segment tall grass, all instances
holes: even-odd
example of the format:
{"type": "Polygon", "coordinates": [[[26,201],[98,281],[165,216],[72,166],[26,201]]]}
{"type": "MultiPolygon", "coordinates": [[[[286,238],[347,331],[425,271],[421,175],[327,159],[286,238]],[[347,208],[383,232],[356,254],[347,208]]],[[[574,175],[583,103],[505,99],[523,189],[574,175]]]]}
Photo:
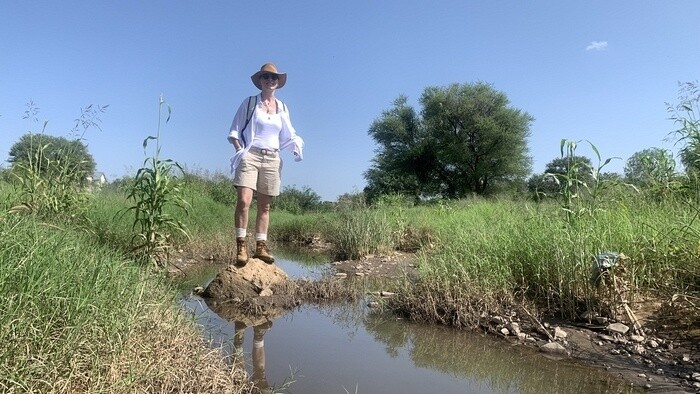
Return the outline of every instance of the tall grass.
{"type": "Polygon", "coordinates": [[[13,165],[12,169],[14,193],[10,196],[14,204],[12,211],[28,211],[44,217],[61,215],[65,218],[70,218],[80,214],[89,195],[84,187],[84,173],[78,170],[82,163],[73,161],[69,159],[76,154],[72,151],[73,145],[65,146],[57,150],[51,147],[44,137],[44,128],[40,134],[28,134],[29,148],[26,156],[13,165]]]}
{"type": "Polygon", "coordinates": [[[320,236],[335,243],[335,259],[357,258],[376,253],[386,253],[396,250],[416,251],[421,277],[399,285],[403,299],[397,307],[426,320],[466,324],[469,318],[507,309],[523,303],[567,317],[573,317],[587,309],[595,310],[605,307],[610,295],[590,282],[597,255],[604,252],[618,252],[628,257],[618,272],[637,294],[647,293],[666,294],[700,290],[699,224],[692,205],[668,203],[663,205],[631,198],[626,200],[613,200],[574,218],[556,202],[534,203],[526,201],[472,199],[427,206],[398,205],[390,202],[371,207],[355,205],[320,215],[285,216],[283,227],[288,234],[295,229],[316,229],[320,236]]]}
{"type": "Polygon", "coordinates": [[[175,308],[174,294],[162,280],[145,272],[105,246],[95,243],[89,234],[39,222],[30,216],[2,215],[0,219],[0,290],[4,301],[0,307],[0,392],[78,392],[243,392],[240,372],[232,371],[223,363],[220,355],[203,347],[193,323],[175,308]]]}

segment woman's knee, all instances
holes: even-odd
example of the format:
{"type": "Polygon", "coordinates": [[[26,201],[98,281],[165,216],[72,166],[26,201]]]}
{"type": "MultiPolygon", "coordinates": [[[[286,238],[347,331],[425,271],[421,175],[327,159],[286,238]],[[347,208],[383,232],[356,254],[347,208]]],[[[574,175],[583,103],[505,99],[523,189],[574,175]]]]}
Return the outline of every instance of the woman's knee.
{"type": "Polygon", "coordinates": [[[257,204],[258,211],[263,212],[269,212],[271,208],[271,197],[269,196],[262,195],[258,195],[257,204]]]}

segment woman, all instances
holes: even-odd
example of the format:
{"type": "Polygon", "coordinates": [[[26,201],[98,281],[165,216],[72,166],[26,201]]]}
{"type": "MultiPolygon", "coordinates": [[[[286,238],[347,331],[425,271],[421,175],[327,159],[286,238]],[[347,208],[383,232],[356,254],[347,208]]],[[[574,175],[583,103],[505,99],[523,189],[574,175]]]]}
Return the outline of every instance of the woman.
{"type": "Polygon", "coordinates": [[[296,161],[302,161],[303,140],[297,134],[291,123],[288,109],[285,104],[275,98],[275,91],[285,85],[287,78],[286,74],[278,72],[274,63],[266,63],[251,78],[254,85],[261,90],[260,94],[245,99],[234,116],[228,137],[229,141],[237,151],[231,160],[231,170],[234,175],[234,185],[237,190],[237,201],[235,215],[237,250],[236,262],[240,265],[245,265],[248,259],[248,253],[246,241],[249,209],[255,192],[257,201],[256,229],[255,237],[256,243],[255,252],[252,257],[257,258],[269,264],[274,263],[274,258],[270,253],[267,243],[267,237],[269,222],[269,215],[272,197],[280,194],[282,160],[278,157],[281,150],[289,149],[293,151],[296,161]]]}

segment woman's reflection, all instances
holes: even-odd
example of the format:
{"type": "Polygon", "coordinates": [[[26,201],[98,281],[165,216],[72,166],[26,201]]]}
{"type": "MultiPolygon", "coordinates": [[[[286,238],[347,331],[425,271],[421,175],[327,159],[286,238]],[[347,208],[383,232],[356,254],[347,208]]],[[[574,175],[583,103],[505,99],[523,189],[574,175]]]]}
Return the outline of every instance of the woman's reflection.
{"type": "MultiPolygon", "coordinates": [[[[265,373],[265,362],[264,339],[264,335],[272,325],[272,321],[265,321],[264,323],[254,326],[253,331],[252,359],[253,369],[252,380],[256,386],[260,389],[262,393],[272,393],[273,391],[268,384],[265,373]]],[[[234,339],[234,361],[240,368],[244,368],[243,346],[245,333],[247,326],[244,322],[236,321],[234,323],[235,328],[234,339]]]]}

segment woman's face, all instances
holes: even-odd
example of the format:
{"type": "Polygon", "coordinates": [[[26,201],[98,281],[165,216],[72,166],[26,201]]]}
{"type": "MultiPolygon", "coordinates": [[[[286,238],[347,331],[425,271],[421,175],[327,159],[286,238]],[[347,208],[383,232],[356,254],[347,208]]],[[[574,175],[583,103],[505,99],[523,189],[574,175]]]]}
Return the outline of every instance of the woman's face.
{"type": "Polygon", "coordinates": [[[260,77],[260,82],[263,89],[264,90],[272,90],[276,88],[278,84],[278,76],[274,74],[266,73],[267,74],[262,74],[260,77]]]}

